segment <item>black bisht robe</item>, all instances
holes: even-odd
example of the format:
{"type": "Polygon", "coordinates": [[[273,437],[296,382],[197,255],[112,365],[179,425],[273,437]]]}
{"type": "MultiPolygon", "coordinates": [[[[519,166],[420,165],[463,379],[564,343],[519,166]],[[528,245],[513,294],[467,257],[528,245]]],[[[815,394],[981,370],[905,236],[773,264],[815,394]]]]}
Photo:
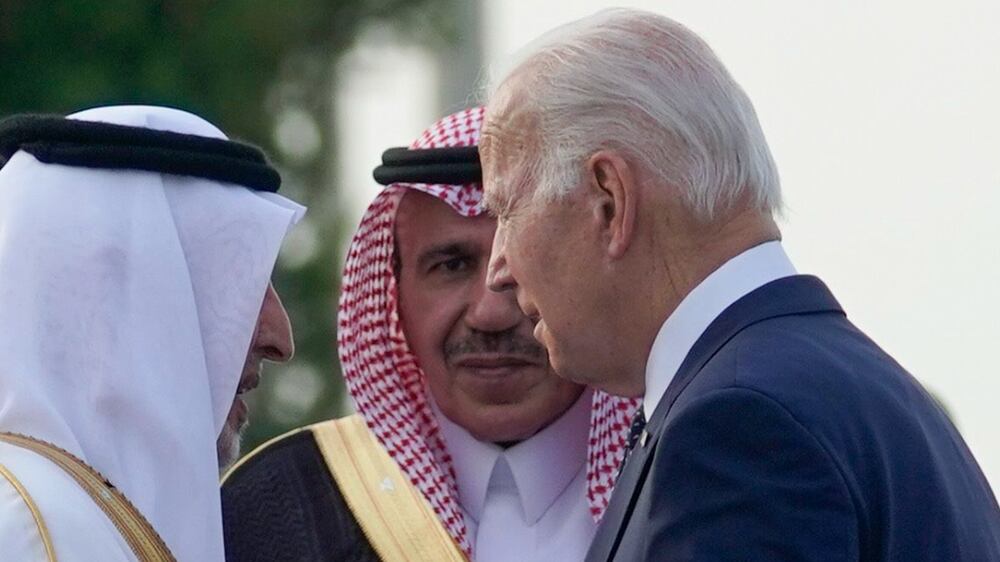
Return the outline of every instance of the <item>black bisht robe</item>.
{"type": "Polygon", "coordinates": [[[257,451],[229,474],[222,487],[222,507],[226,562],[376,562],[380,560],[345,501],[325,462],[311,431],[300,431],[280,439],[257,451]]]}

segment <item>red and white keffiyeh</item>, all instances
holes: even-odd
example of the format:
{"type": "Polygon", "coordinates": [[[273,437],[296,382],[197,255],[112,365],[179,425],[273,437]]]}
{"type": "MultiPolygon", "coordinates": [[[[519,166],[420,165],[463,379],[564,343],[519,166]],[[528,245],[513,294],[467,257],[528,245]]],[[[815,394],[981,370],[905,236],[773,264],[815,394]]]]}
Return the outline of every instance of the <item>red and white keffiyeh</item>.
{"type": "MultiPolygon", "coordinates": [[[[483,213],[481,184],[456,185],[395,183],[383,190],[368,208],[351,243],[345,266],[338,318],[338,347],[346,383],[358,413],[413,483],[422,492],[448,531],[467,555],[472,554],[458,500],[455,473],[436,420],[425,394],[424,376],[406,340],[399,317],[397,284],[393,271],[394,227],[399,203],[407,189],[416,189],[440,198],[462,216],[473,217],[483,213]]],[[[598,521],[607,506],[617,469],[624,454],[629,426],[639,401],[620,398],[598,391],[594,392],[588,452],[588,501],[593,518],[598,521]]],[[[434,123],[409,147],[414,149],[477,146],[485,108],[479,107],[457,112],[434,123]]]]}

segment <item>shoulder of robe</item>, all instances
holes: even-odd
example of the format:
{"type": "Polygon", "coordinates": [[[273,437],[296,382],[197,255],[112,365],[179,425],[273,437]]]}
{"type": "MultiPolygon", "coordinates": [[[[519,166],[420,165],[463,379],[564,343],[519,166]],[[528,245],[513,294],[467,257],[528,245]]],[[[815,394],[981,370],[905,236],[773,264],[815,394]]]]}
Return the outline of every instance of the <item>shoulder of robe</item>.
{"type": "Polygon", "coordinates": [[[312,440],[311,425],[294,429],[271,439],[260,445],[242,457],[221,476],[220,484],[225,487],[246,472],[249,467],[266,458],[289,453],[288,449],[298,448],[300,443],[304,440],[308,442],[312,440]]]}
{"type": "Polygon", "coordinates": [[[311,448],[315,446],[314,431],[340,423],[364,423],[360,415],[355,414],[341,418],[328,420],[294,429],[271,439],[258,446],[242,457],[221,476],[221,484],[224,488],[232,479],[237,479],[248,470],[251,465],[278,457],[291,456],[301,453],[303,448],[311,448]]]}
{"type": "Polygon", "coordinates": [[[0,542],[3,546],[2,559],[31,561],[57,559],[61,562],[80,560],[103,560],[108,562],[131,561],[136,560],[124,539],[93,499],[62,469],[36,453],[8,443],[0,442],[0,504],[0,542]]]}
{"type": "Polygon", "coordinates": [[[44,521],[40,516],[34,499],[24,487],[17,475],[4,463],[0,451],[0,542],[3,546],[4,554],[14,560],[37,561],[49,561],[55,559],[54,550],[51,543],[51,539],[44,521]]]}
{"type": "MultiPolygon", "coordinates": [[[[360,562],[379,560],[345,499],[323,456],[314,430],[344,423],[344,419],[328,421],[297,429],[268,441],[245,456],[223,476],[221,490],[223,525],[228,560],[239,561],[307,560],[329,562],[348,560],[360,562]]],[[[347,418],[348,423],[357,424],[358,420],[347,418]]]]}

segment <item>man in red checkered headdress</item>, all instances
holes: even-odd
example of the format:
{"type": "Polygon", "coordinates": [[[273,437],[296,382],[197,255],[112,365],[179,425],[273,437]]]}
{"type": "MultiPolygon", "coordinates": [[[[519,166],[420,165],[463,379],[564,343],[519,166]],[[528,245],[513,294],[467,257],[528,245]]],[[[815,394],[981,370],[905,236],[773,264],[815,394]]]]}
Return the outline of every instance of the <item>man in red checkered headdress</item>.
{"type": "Polygon", "coordinates": [[[491,293],[485,281],[496,222],[483,212],[477,147],[484,110],[473,107],[437,121],[409,147],[387,150],[375,175],[387,188],[371,203],[353,239],[346,262],[339,311],[338,344],[345,377],[357,415],[308,427],[263,445],[226,476],[223,493],[228,560],[269,560],[276,556],[299,560],[410,560],[545,561],[583,559],[604,508],[624,449],[629,422],[637,404],[568,382],[551,372],[545,351],[532,336],[534,322],[522,314],[512,293],[491,293]]]}

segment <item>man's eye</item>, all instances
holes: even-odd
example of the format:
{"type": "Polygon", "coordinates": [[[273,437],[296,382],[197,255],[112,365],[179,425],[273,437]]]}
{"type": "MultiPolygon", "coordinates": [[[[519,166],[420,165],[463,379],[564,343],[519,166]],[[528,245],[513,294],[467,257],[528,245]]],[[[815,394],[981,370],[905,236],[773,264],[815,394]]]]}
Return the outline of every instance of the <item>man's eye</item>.
{"type": "Polygon", "coordinates": [[[470,258],[466,257],[454,257],[437,263],[432,267],[432,271],[436,270],[438,271],[454,273],[466,270],[470,268],[472,264],[470,258]]]}

